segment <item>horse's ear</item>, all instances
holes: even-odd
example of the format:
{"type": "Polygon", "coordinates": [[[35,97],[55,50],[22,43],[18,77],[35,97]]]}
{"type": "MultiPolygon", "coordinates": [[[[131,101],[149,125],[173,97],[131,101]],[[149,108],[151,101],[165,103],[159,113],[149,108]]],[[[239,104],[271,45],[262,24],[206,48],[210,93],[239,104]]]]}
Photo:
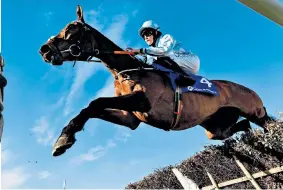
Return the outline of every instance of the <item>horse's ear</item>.
{"type": "Polygon", "coordinates": [[[79,4],[77,7],[76,13],[79,21],[83,22],[84,23],[85,22],[83,16],[83,10],[81,6],[79,4]]]}

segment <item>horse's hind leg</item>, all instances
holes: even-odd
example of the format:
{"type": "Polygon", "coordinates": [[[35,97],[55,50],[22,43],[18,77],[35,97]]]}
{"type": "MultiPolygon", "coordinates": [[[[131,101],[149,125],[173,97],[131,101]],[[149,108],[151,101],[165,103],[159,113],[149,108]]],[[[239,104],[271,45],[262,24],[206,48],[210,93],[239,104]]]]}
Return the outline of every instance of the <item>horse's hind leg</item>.
{"type": "Polygon", "coordinates": [[[242,131],[247,131],[251,128],[248,120],[244,120],[237,122],[239,118],[240,114],[240,110],[238,108],[230,107],[225,107],[221,108],[214,114],[200,125],[206,129],[206,133],[209,139],[218,140],[223,140],[230,137],[236,133],[242,131]]]}
{"type": "Polygon", "coordinates": [[[267,112],[265,107],[260,107],[262,108],[259,108],[252,112],[251,114],[247,113],[241,113],[241,115],[245,117],[250,121],[255,124],[263,128],[265,132],[267,132],[267,128],[266,124],[269,122],[275,121],[275,119],[269,116],[267,112]]]}
{"type": "Polygon", "coordinates": [[[226,132],[228,132],[227,136],[229,136],[229,137],[233,135],[238,132],[242,131],[244,132],[248,132],[251,128],[252,130],[249,120],[245,119],[244,119],[240,121],[239,121],[230,127],[230,129],[226,132]]]}

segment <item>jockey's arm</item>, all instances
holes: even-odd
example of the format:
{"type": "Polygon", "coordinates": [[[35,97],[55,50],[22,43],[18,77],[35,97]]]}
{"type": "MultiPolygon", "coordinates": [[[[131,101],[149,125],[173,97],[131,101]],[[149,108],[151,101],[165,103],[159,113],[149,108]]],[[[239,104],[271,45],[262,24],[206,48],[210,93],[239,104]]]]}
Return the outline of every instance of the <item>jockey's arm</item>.
{"type": "Polygon", "coordinates": [[[135,58],[142,62],[147,64],[150,65],[154,62],[155,59],[154,56],[148,55],[144,55],[147,57],[136,55],[135,58]]]}
{"type": "Polygon", "coordinates": [[[174,46],[174,40],[172,36],[168,34],[167,34],[163,36],[161,40],[160,38],[161,43],[159,44],[162,46],[158,47],[153,47],[143,48],[142,51],[143,53],[154,56],[166,56],[167,52],[169,52],[174,46]]]}

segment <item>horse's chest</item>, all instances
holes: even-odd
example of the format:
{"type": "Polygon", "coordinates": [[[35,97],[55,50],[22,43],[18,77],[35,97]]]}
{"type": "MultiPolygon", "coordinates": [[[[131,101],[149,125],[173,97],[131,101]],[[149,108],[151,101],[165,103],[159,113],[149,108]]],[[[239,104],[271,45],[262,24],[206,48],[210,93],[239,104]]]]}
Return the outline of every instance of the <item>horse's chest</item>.
{"type": "Polygon", "coordinates": [[[117,91],[119,91],[119,92],[120,95],[124,95],[129,94],[134,91],[140,90],[144,89],[140,86],[142,85],[137,84],[134,80],[130,80],[122,78],[118,78],[120,79],[116,80],[114,84],[117,91]]]}

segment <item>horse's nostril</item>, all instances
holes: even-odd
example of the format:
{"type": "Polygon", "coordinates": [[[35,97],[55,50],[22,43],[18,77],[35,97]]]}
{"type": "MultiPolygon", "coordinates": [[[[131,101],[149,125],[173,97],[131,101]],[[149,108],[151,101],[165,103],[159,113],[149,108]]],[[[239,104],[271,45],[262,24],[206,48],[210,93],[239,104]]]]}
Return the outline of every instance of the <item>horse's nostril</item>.
{"type": "Polygon", "coordinates": [[[44,54],[49,52],[50,51],[50,47],[47,45],[43,45],[42,47],[41,45],[40,52],[44,54]]]}

